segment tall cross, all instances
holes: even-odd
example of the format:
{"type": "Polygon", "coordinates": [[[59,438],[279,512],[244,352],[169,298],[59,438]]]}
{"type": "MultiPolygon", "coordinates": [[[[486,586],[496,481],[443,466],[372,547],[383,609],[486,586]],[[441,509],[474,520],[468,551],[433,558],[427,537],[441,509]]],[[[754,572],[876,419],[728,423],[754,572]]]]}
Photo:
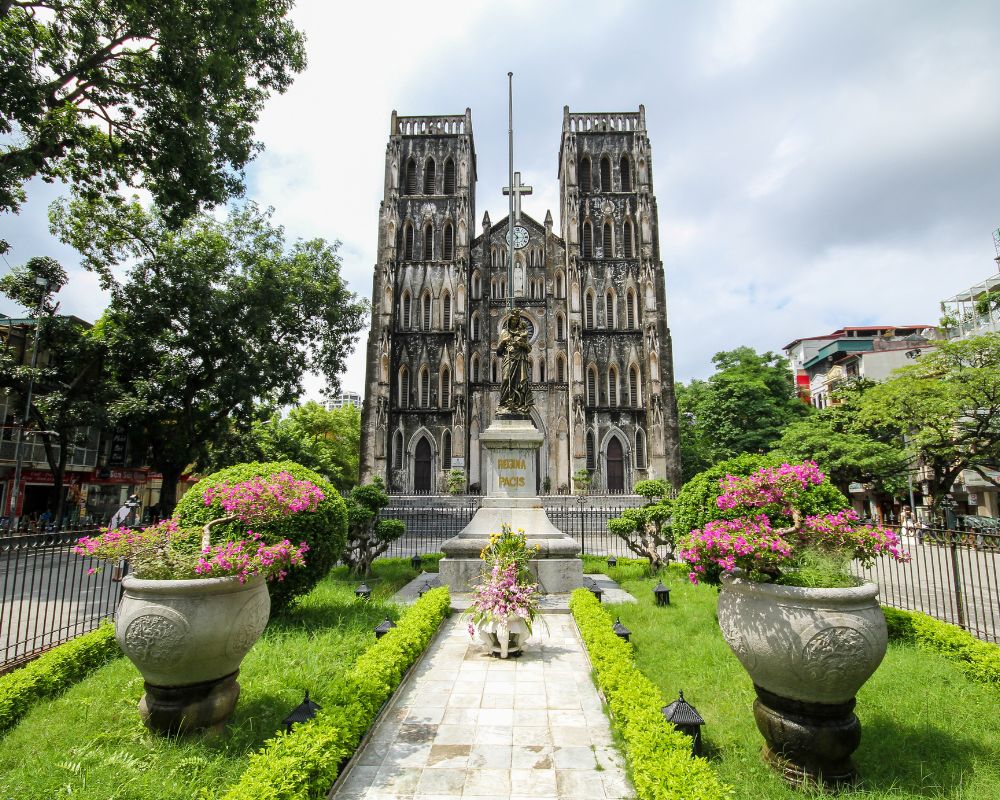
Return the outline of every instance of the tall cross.
{"type": "Polygon", "coordinates": [[[513,193],[512,203],[513,213],[513,219],[509,226],[511,227],[515,224],[519,224],[521,220],[521,195],[531,195],[533,192],[533,187],[521,183],[521,172],[514,172],[513,187],[507,186],[503,187],[503,195],[507,196],[513,193]]]}

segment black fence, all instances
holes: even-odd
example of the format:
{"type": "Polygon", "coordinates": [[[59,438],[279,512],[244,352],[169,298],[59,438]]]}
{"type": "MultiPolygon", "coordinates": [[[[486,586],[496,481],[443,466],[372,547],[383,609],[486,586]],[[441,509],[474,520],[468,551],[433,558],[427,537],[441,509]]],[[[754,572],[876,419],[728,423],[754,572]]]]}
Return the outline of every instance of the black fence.
{"type": "Polygon", "coordinates": [[[42,651],[94,629],[105,619],[112,617],[120,597],[120,584],[114,581],[114,571],[103,561],[74,555],[72,548],[78,538],[97,531],[96,527],[42,533],[0,535],[0,672],[4,672],[32,658],[42,651]]]}
{"type": "Polygon", "coordinates": [[[902,537],[903,549],[909,553],[910,561],[902,563],[886,557],[878,559],[869,570],[856,565],[854,574],[878,582],[881,603],[898,608],[918,611],[961,627],[983,640],[1000,644],[1000,529],[981,529],[968,531],[935,529],[925,529],[904,533],[902,537]]]}

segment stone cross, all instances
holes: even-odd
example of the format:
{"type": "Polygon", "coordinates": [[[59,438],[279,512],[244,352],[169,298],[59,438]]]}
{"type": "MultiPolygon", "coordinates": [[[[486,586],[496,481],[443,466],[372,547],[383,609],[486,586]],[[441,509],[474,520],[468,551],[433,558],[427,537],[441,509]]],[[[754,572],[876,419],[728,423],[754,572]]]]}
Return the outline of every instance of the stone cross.
{"type": "Polygon", "coordinates": [[[507,196],[513,193],[513,200],[514,218],[510,223],[510,227],[517,223],[520,223],[521,213],[521,195],[531,195],[533,192],[533,188],[521,183],[521,172],[514,172],[513,187],[503,187],[503,195],[507,196]]]}

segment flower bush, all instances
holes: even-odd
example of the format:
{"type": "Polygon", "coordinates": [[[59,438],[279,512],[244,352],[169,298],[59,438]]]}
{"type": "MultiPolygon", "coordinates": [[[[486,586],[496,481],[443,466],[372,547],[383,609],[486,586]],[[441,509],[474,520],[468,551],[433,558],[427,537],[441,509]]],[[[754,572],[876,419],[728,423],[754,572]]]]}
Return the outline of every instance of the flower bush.
{"type": "Polygon", "coordinates": [[[538,552],[538,546],[528,547],[524,530],[513,531],[505,523],[500,533],[491,535],[489,544],[480,552],[485,564],[482,576],[482,583],[473,589],[473,602],[469,611],[472,621],[469,626],[470,637],[474,635],[474,625],[490,622],[503,622],[512,617],[523,619],[529,630],[538,606],[538,585],[533,581],[528,565],[529,560],[538,552]]]}
{"type": "Polygon", "coordinates": [[[263,575],[268,579],[284,580],[290,568],[303,565],[309,548],[305,541],[296,546],[287,539],[269,545],[259,533],[247,529],[245,536],[212,545],[211,530],[219,525],[237,520],[245,524],[258,524],[299,513],[314,512],[324,497],[323,492],[309,481],[298,480],[286,472],[280,472],[265,478],[257,478],[232,485],[221,484],[211,487],[202,494],[205,505],[219,501],[227,515],[208,521],[201,530],[181,527],[176,519],[169,519],[143,529],[104,529],[98,537],[81,537],[74,548],[76,554],[112,561],[127,560],[138,579],[179,579],[236,576],[241,583],[256,575],[263,575]]]}
{"type": "Polygon", "coordinates": [[[883,553],[899,561],[909,558],[900,548],[897,534],[880,526],[860,525],[854,510],[842,509],[831,513],[807,514],[803,512],[804,500],[812,489],[825,484],[826,478],[815,463],[808,462],[760,468],[748,476],[727,475],[719,480],[721,491],[716,501],[718,509],[737,516],[709,521],[679,540],[678,555],[691,566],[690,579],[696,583],[702,580],[718,585],[721,573],[740,570],[751,580],[810,586],[845,586],[854,583],[848,572],[849,563],[856,558],[867,566],[883,553]]]}

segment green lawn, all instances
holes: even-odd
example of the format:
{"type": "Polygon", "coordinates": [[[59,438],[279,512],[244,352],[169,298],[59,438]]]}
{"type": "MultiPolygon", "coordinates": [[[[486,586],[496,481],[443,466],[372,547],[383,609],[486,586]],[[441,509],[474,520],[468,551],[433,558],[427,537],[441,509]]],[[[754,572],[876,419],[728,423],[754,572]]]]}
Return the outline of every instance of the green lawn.
{"type": "Polygon", "coordinates": [[[361,652],[374,641],[373,628],[386,616],[397,617],[397,607],[387,600],[402,585],[416,575],[406,559],[379,561],[367,583],[374,590],[371,603],[357,603],[352,592],[358,581],[349,579],[344,568],[336,569],[292,610],[271,620],[263,636],[243,662],[240,676],[241,696],[235,713],[224,735],[167,739],[147,731],[140,722],[136,705],[142,693],[142,678],[124,657],[112,662],[54,700],[38,704],[0,743],[0,800],[37,800],[66,797],[100,800],[153,800],[209,798],[239,777],[250,755],[280,727],[280,720],[301,701],[305,688],[319,704],[361,652]]]}
{"type": "MultiPolygon", "coordinates": [[[[1000,797],[1000,726],[997,721],[1000,691],[973,682],[942,657],[893,643],[879,670],[859,692],[857,712],[863,729],[862,743],[854,756],[863,781],[856,789],[839,795],[852,800],[879,798],[948,798],[954,800],[995,800],[1000,797]]],[[[754,723],[751,707],[755,696],[751,681],[722,638],[715,617],[717,589],[706,586],[692,586],[681,571],[671,571],[664,581],[671,589],[671,607],[656,608],[651,593],[657,579],[633,578],[634,566],[606,570],[639,599],[639,603],[607,608],[631,629],[637,664],[659,687],[666,702],[676,698],[680,689],[705,719],[706,753],[723,781],[735,788],[735,797],[758,800],[802,798],[803,794],[787,787],[759,758],[763,741],[754,723]]]]}

